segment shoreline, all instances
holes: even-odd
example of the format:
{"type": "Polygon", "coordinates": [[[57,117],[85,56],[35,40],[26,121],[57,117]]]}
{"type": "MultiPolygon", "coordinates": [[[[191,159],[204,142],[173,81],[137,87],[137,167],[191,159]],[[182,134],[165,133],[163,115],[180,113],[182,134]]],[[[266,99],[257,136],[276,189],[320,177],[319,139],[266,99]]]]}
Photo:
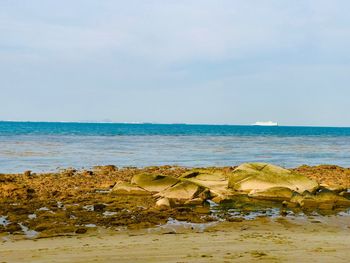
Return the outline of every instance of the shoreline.
{"type": "MultiPolygon", "coordinates": [[[[304,261],[306,253],[310,259],[318,256],[319,262],[327,262],[331,257],[333,262],[346,262],[346,240],[350,240],[350,207],[321,210],[317,208],[309,209],[305,207],[286,207],[280,202],[249,199],[232,203],[215,203],[215,198],[200,201],[196,198],[187,203],[182,202],[169,206],[158,206],[159,196],[135,192],[118,192],[138,175],[145,174],[162,178],[171,176],[172,180],[180,180],[185,175],[207,172],[209,177],[214,175],[221,180],[234,171],[238,167],[211,167],[200,170],[174,166],[157,166],[142,168],[120,168],[111,165],[95,167],[91,170],[80,170],[68,169],[53,173],[34,174],[28,171],[22,174],[0,174],[0,241],[1,259],[5,262],[32,262],[47,262],[54,258],[59,262],[103,262],[112,260],[139,262],[234,262],[259,260],[263,262],[292,262],[296,259],[304,261]],[[161,253],[154,252],[159,248],[161,253]]],[[[332,165],[320,166],[301,166],[290,170],[317,182],[322,187],[330,188],[329,192],[350,194],[350,169],[332,165]]],[[[219,191],[226,181],[219,181],[219,191]]]]}
{"type": "Polygon", "coordinates": [[[102,229],[97,229],[81,236],[69,236],[39,239],[35,241],[30,240],[10,241],[0,243],[1,257],[2,262],[122,262],[253,262],[257,260],[261,262],[347,262],[350,239],[350,224],[344,225],[332,219],[325,223],[310,220],[302,221],[289,219],[273,220],[266,218],[261,218],[256,220],[241,222],[227,222],[211,227],[200,233],[188,229],[179,233],[165,232],[148,232],[144,230],[115,232],[102,229]]]}
{"type": "MultiPolygon", "coordinates": [[[[171,176],[174,180],[189,172],[191,168],[172,166],[156,166],[144,168],[120,168],[110,165],[108,166],[97,166],[92,170],[82,170],[68,169],[55,173],[34,174],[28,171],[22,174],[0,174],[0,202],[1,206],[0,217],[7,217],[8,222],[25,224],[30,229],[38,229],[38,232],[47,232],[47,236],[56,233],[51,230],[50,222],[55,220],[62,223],[61,229],[57,232],[77,231],[76,225],[96,224],[98,226],[136,226],[145,227],[164,223],[170,218],[191,222],[209,222],[217,220],[212,215],[213,209],[210,204],[195,203],[185,206],[181,205],[170,209],[163,209],[156,206],[157,197],[147,194],[124,194],[114,190],[114,186],[128,184],[136,174],[171,176]],[[64,226],[68,222],[70,227],[64,226]]],[[[331,165],[311,166],[302,166],[291,170],[318,182],[322,186],[326,186],[337,192],[343,191],[346,196],[350,195],[350,169],[331,165]]],[[[237,167],[211,167],[206,170],[216,173],[220,173],[224,178],[237,167]]],[[[5,232],[15,233],[22,230],[18,225],[6,226],[0,222],[0,233],[5,232]]],[[[282,209],[281,205],[267,203],[262,205],[261,210],[274,206],[282,209]]],[[[245,206],[245,213],[254,212],[254,207],[245,206]]],[[[218,181],[219,193],[223,188],[222,181],[218,181]]],[[[292,212],[306,212],[301,209],[292,212]]],[[[239,217],[244,218],[244,214],[239,217]]]]}

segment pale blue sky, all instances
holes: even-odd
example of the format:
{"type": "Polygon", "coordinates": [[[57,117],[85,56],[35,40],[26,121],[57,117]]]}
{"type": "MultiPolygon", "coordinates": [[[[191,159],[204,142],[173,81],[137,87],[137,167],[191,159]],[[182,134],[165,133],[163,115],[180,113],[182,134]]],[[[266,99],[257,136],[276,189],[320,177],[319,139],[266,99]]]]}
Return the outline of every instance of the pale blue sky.
{"type": "Polygon", "coordinates": [[[292,0],[288,1],[274,0],[226,0],[167,0],[132,0],[124,1],[82,0],[38,1],[0,0],[0,119],[23,120],[71,121],[108,119],[118,122],[209,123],[249,124],[259,120],[273,120],[285,125],[305,125],[350,126],[350,0],[292,0]]]}

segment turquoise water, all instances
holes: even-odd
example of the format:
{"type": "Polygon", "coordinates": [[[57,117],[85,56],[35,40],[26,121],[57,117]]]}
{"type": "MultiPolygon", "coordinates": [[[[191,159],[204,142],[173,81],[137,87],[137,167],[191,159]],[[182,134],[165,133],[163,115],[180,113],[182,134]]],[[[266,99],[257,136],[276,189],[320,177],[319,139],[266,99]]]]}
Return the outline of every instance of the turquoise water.
{"type": "Polygon", "coordinates": [[[53,171],[63,167],[89,168],[95,165],[113,164],[119,166],[135,166],[139,167],[166,164],[186,166],[229,166],[248,161],[259,161],[268,162],[287,167],[295,167],[303,164],[314,165],[327,163],[350,167],[350,128],[300,127],[268,127],[246,126],[212,125],[188,125],[180,124],[172,125],[150,124],[107,124],[85,123],[55,123],[33,122],[0,122],[0,172],[21,172],[25,170],[40,171],[53,171]]]}

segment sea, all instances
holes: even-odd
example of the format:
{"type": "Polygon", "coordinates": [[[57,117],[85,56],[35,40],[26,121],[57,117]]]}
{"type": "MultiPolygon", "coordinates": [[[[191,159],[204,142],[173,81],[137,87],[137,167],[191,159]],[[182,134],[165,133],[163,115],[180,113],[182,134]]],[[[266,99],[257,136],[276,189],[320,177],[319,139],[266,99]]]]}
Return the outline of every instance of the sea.
{"type": "Polygon", "coordinates": [[[35,172],[42,172],[55,171],[66,168],[89,169],[97,165],[115,165],[119,167],[141,167],[161,165],[175,165],[187,167],[232,166],[245,162],[267,162],[289,168],[297,167],[304,164],[309,165],[331,164],[346,167],[350,167],[350,128],[322,127],[299,127],[278,126],[274,127],[227,125],[154,124],[93,123],[35,122],[16,122],[0,121],[0,173],[18,173],[28,170],[35,172]]]}

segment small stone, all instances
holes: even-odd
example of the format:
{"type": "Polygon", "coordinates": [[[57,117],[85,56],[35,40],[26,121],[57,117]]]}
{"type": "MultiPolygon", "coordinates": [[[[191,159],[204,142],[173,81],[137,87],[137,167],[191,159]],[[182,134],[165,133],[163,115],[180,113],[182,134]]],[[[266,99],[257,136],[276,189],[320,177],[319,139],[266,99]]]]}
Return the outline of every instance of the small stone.
{"type": "Polygon", "coordinates": [[[27,198],[30,199],[32,199],[33,198],[35,194],[35,190],[31,188],[27,188],[26,190],[27,194],[27,198]]]}
{"type": "Polygon", "coordinates": [[[31,176],[31,172],[32,171],[28,170],[24,172],[24,176],[29,177],[31,176]]]}
{"type": "Polygon", "coordinates": [[[287,211],[283,209],[283,210],[280,211],[281,216],[287,216],[288,214],[288,212],[287,211]]]}
{"type": "Polygon", "coordinates": [[[97,212],[101,212],[104,211],[105,207],[107,206],[103,204],[94,204],[93,206],[93,210],[97,212]]]}
{"type": "Polygon", "coordinates": [[[83,234],[87,232],[87,228],[79,228],[74,232],[77,234],[83,234]]]}
{"type": "Polygon", "coordinates": [[[245,220],[243,218],[239,217],[228,217],[226,220],[229,222],[242,222],[245,220]]]}
{"type": "Polygon", "coordinates": [[[163,198],[159,199],[156,203],[156,206],[161,207],[171,207],[171,203],[169,199],[167,198],[163,198]]]}
{"type": "Polygon", "coordinates": [[[92,176],[93,174],[93,172],[91,171],[86,170],[88,171],[83,171],[82,174],[84,176],[92,176]]]}
{"type": "Polygon", "coordinates": [[[34,194],[35,192],[35,190],[31,188],[28,188],[27,190],[27,194],[34,194]]]}

